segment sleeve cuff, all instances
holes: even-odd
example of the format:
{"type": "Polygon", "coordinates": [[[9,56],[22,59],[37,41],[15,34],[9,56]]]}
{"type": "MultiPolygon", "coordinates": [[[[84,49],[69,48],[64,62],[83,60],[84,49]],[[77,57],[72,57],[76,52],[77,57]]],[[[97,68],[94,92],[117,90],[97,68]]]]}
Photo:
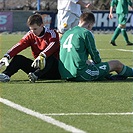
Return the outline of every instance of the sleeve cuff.
{"type": "Polygon", "coordinates": [[[38,55],[44,56],[42,57],[46,58],[46,54],[42,52],[38,55]]]}
{"type": "Polygon", "coordinates": [[[9,54],[5,54],[4,57],[7,57],[8,60],[10,60],[10,55],[9,54]]]}

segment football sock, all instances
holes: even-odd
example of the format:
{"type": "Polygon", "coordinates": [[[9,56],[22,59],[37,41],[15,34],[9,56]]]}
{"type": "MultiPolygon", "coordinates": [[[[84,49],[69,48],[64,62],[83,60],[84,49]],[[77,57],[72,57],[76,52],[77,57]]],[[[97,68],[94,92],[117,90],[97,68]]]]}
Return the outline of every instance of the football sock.
{"type": "Polygon", "coordinates": [[[121,32],[121,28],[117,27],[114,32],[113,36],[111,40],[112,40],[114,43],[117,37],[118,37],[121,32]]]}
{"type": "Polygon", "coordinates": [[[131,68],[127,66],[124,65],[122,71],[118,74],[126,77],[133,77],[133,68],[131,68]]]}
{"type": "Polygon", "coordinates": [[[128,42],[129,44],[129,41],[127,33],[125,28],[120,30],[122,31],[121,32],[127,44],[128,42]]]}

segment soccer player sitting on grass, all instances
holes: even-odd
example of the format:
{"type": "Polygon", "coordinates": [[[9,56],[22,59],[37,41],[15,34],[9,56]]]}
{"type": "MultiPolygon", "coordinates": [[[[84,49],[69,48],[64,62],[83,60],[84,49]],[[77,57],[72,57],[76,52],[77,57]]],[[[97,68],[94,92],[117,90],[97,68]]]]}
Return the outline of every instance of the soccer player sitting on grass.
{"type": "Polygon", "coordinates": [[[95,43],[94,36],[91,31],[92,28],[95,22],[95,18],[93,13],[89,12],[88,13],[84,13],[80,16],[79,25],[75,27],[70,30],[66,31],[63,35],[60,41],[60,48],[59,59],[60,57],[59,64],[59,69],[61,76],[62,79],[65,79],[71,81],[93,81],[100,80],[105,78],[114,79],[125,79],[128,77],[133,77],[133,69],[121,63],[120,61],[116,60],[111,60],[107,62],[102,62],[101,59],[100,55],[96,47],[95,43]],[[119,74],[118,75],[112,76],[109,77],[110,72],[112,72],[114,71],[119,74]],[[92,61],[89,61],[88,59],[89,55],[92,61]]]}
{"type": "Polygon", "coordinates": [[[54,30],[51,30],[45,27],[43,23],[43,21],[41,15],[37,14],[34,14],[29,17],[27,21],[27,24],[30,30],[20,41],[9,50],[8,51],[0,61],[0,66],[1,68],[4,64],[5,65],[7,66],[5,70],[0,74],[0,81],[1,81],[5,82],[10,81],[11,76],[18,72],[19,69],[23,70],[24,72],[28,74],[29,80],[32,82],[34,82],[39,79],[60,79],[60,75],[58,69],[59,48],[60,46],[59,37],[58,33],[54,30]],[[29,47],[31,47],[32,53],[35,60],[30,59],[22,55],[18,55],[19,52],[29,47]],[[10,59],[12,59],[10,63],[8,63],[10,59]]]}
{"type": "Polygon", "coordinates": [[[127,45],[133,45],[133,43],[130,42],[126,31],[126,24],[128,16],[128,4],[133,10],[133,2],[132,4],[131,0],[112,0],[111,3],[109,17],[111,20],[113,17],[113,9],[115,5],[116,7],[116,12],[118,16],[118,21],[119,25],[118,26],[115,30],[112,38],[110,43],[114,46],[117,46],[115,42],[116,38],[118,37],[121,32],[125,40],[127,45]]]}

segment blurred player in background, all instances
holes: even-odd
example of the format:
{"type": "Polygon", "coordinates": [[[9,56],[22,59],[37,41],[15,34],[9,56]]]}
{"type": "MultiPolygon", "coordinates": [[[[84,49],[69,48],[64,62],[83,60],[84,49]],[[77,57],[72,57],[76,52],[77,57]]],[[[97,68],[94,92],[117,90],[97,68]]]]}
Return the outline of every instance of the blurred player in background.
{"type": "Polygon", "coordinates": [[[60,77],[60,75],[58,69],[59,48],[60,44],[59,43],[59,37],[58,33],[54,30],[51,30],[45,27],[44,26],[43,21],[41,15],[37,14],[33,14],[35,15],[30,16],[27,21],[27,25],[29,26],[30,31],[15,45],[9,50],[8,51],[0,61],[0,66],[1,68],[4,64],[5,65],[7,66],[5,70],[0,74],[0,81],[7,82],[5,81],[10,81],[10,77],[16,73],[17,73],[19,69],[20,69],[26,73],[27,73],[31,82],[35,82],[38,79],[59,79],[60,77]],[[34,56],[34,60],[28,58],[22,55],[18,55],[19,52],[29,47],[31,47],[33,58],[34,56]],[[8,63],[10,59],[12,59],[10,63],[8,63]]]}
{"type": "Polygon", "coordinates": [[[65,79],[71,81],[91,81],[102,80],[106,78],[113,80],[114,79],[125,79],[128,77],[133,77],[133,69],[127,66],[126,66],[119,61],[117,60],[113,60],[106,62],[102,62],[101,59],[100,55],[96,47],[94,37],[91,31],[92,28],[95,22],[95,18],[93,13],[89,12],[90,13],[84,13],[80,16],[79,25],[65,32],[62,37],[60,41],[60,51],[59,55],[60,59],[59,64],[59,69],[62,79],[65,79]],[[110,76],[110,72],[114,72],[113,71],[119,74],[118,75],[110,76]],[[89,61],[88,59],[89,55],[92,61],[89,61]]]}
{"type": "Polygon", "coordinates": [[[60,39],[62,35],[62,34],[69,29],[73,28],[73,27],[78,25],[79,21],[79,18],[81,14],[81,7],[87,8],[91,7],[90,8],[93,6],[89,3],[85,3],[81,0],[58,0],[57,7],[58,11],[57,18],[57,29],[59,33],[60,39]]]}
{"type": "Polygon", "coordinates": [[[132,4],[131,0],[112,0],[111,3],[109,17],[111,20],[113,17],[113,9],[115,5],[116,7],[116,13],[118,16],[118,26],[115,30],[112,38],[110,43],[114,46],[117,46],[115,42],[116,38],[118,37],[121,32],[125,40],[127,45],[133,45],[133,43],[130,42],[126,31],[126,24],[128,16],[128,6],[130,6],[133,10],[133,2],[132,4]]]}

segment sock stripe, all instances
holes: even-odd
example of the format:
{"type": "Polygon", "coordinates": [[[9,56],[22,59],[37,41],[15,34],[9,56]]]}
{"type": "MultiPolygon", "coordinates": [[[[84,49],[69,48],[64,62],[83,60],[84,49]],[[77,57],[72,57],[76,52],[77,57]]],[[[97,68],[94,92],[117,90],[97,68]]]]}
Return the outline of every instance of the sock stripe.
{"type": "Polygon", "coordinates": [[[119,74],[119,75],[123,75],[126,71],[126,69],[127,69],[125,65],[124,65],[122,70],[119,74]]]}
{"type": "Polygon", "coordinates": [[[121,30],[123,31],[127,29],[123,28],[121,30]]]}

